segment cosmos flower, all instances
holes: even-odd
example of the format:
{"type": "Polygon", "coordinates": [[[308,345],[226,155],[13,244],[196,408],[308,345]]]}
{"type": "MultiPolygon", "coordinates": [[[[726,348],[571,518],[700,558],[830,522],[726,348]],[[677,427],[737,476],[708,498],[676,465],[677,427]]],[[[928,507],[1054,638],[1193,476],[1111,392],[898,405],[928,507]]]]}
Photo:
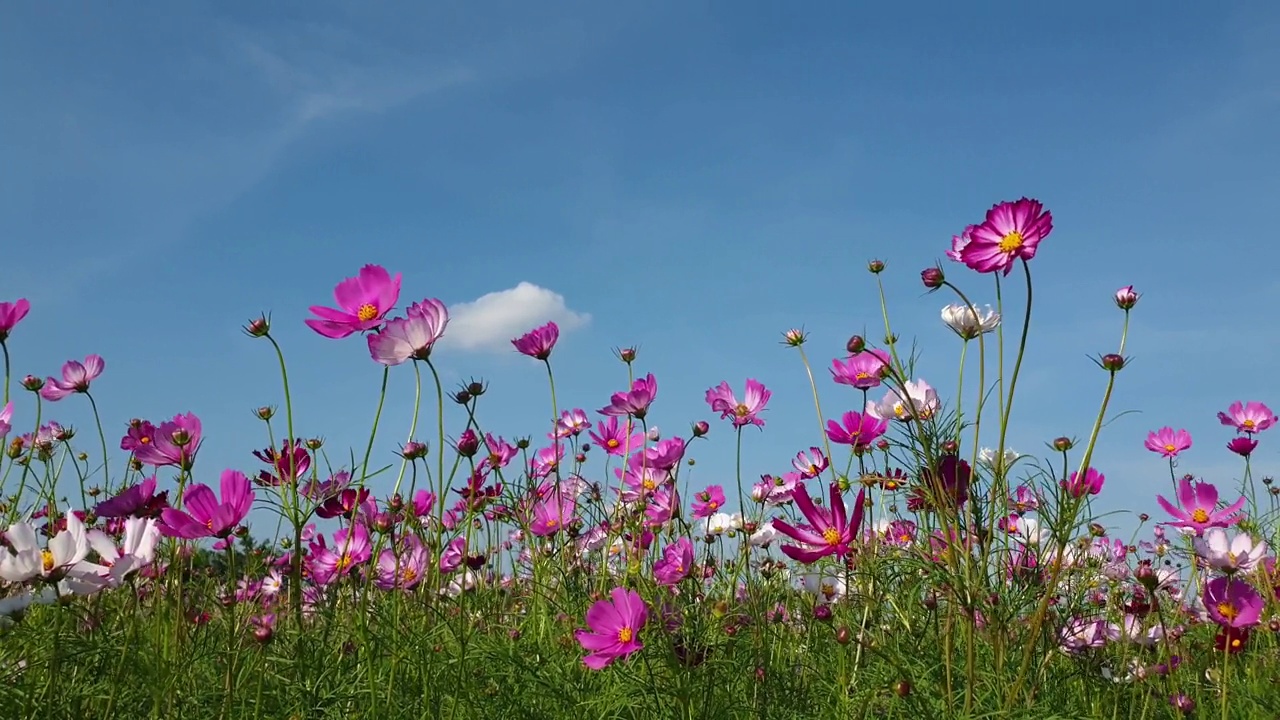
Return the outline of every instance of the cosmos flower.
{"type": "Polygon", "coordinates": [[[1264,604],[1261,596],[1248,582],[1228,577],[1218,577],[1206,582],[1202,596],[1202,601],[1210,619],[1224,628],[1239,629],[1252,627],[1260,622],[1262,609],[1264,604]]]}
{"type": "MultiPolygon", "coordinates": [[[[198,417],[193,413],[175,415],[172,420],[161,423],[159,427],[155,427],[152,435],[141,435],[135,439],[126,435],[126,440],[134,439],[131,445],[136,460],[144,464],[158,467],[167,466],[175,466],[182,470],[190,470],[202,442],[202,425],[198,417]]],[[[145,422],[142,427],[145,429],[151,425],[145,422]]],[[[122,447],[127,443],[122,440],[122,447]]]]}
{"type": "Polygon", "coordinates": [[[1088,495],[1099,495],[1105,481],[1105,476],[1094,468],[1088,467],[1082,477],[1078,472],[1073,472],[1067,480],[1060,481],[1060,485],[1069,496],[1078,499],[1088,495]]]}
{"type": "Polygon", "coordinates": [[[649,609],[638,593],[618,586],[611,591],[611,600],[601,600],[592,605],[585,616],[588,628],[575,631],[575,638],[587,653],[582,662],[589,668],[599,670],[618,660],[642,649],[639,633],[646,623],[649,609]]]}
{"type": "Polygon", "coordinates": [[[443,303],[436,299],[428,299],[410,306],[405,317],[390,320],[380,331],[368,334],[367,339],[369,351],[374,361],[389,366],[397,365],[409,360],[427,360],[434,345],[443,335],[449,321],[449,314],[443,303]]]}
{"type": "Polygon", "coordinates": [[[711,485],[701,492],[695,494],[692,509],[694,518],[707,518],[719,511],[724,506],[726,499],[723,487],[719,485],[711,485]]]}
{"type": "Polygon", "coordinates": [[[1186,476],[1177,481],[1177,496],[1181,507],[1176,507],[1162,496],[1157,495],[1156,500],[1159,505],[1175,518],[1173,522],[1166,523],[1193,533],[1198,536],[1208,529],[1214,527],[1227,527],[1236,523],[1241,519],[1240,512],[1247,500],[1242,496],[1231,505],[1221,510],[1217,510],[1219,495],[1215,486],[1205,482],[1194,483],[1186,476]]]}
{"type": "Polygon", "coordinates": [[[361,268],[357,277],[343,279],[335,288],[334,295],[338,308],[312,306],[308,309],[317,317],[306,319],[305,323],[320,335],[333,339],[342,339],[354,333],[373,329],[379,325],[398,300],[401,286],[401,276],[398,272],[392,279],[386,268],[371,264],[361,268]]]}
{"type": "Polygon", "coordinates": [[[993,332],[999,325],[1002,317],[989,306],[985,306],[985,310],[976,306],[972,310],[968,305],[960,304],[950,304],[943,307],[941,311],[941,317],[945,324],[963,339],[968,340],[976,338],[981,334],[993,332]]]}
{"type": "Polygon", "coordinates": [[[47,581],[56,582],[66,576],[67,571],[85,559],[89,551],[85,525],[75,512],[68,512],[65,517],[66,527],[49,539],[46,549],[39,546],[36,529],[30,523],[13,523],[4,534],[8,550],[0,546],[0,579],[15,583],[22,583],[38,578],[47,581]]]}
{"type": "Polygon", "coordinates": [[[883,420],[895,420],[905,421],[914,417],[923,420],[930,419],[941,406],[936,391],[923,380],[905,382],[906,398],[896,389],[892,389],[878,402],[868,400],[865,413],[883,420]]]}
{"type": "Polygon", "coordinates": [[[879,386],[891,363],[891,356],[886,350],[870,349],[852,355],[845,360],[833,359],[831,370],[834,382],[851,386],[857,389],[866,390],[879,386]]]}
{"type": "Polygon", "coordinates": [[[555,322],[549,322],[511,341],[516,350],[520,353],[539,360],[547,360],[551,354],[559,338],[559,328],[555,322]]]}
{"type": "Polygon", "coordinates": [[[1248,434],[1258,433],[1271,427],[1277,422],[1277,418],[1267,405],[1260,402],[1253,401],[1246,403],[1236,401],[1230,405],[1227,412],[1219,412],[1218,417],[1221,424],[1234,427],[1240,432],[1248,434]]]}
{"type": "Polygon", "coordinates": [[[654,563],[653,570],[654,578],[658,585],[674,586],[689,575],[694,565],[694,548],[692,543],[687,537],[680,537],[664,549],[661,558],[654,563]]]}
{"type": "Polygon", "coordinates": [[[887,426],[887,421],[877,417],[870,413],[862,414],[852,411],[843,414],[840,421],[828,420],[826,434],[832,442],[852,446],[854,450],[864,450],[885,433],[887,426]]]}
{"type": "Polygon", "coordinates": [[[1035,256],[1038,244],[1052,232],[1052,217],[1039,201],[1023,198],[1017,201],[1004,202],[994,206],[987,212],[985,221],[968,231],[969,240],[958,253],[962,261],[970,268],[983,273],[1000,272],[1007,276],[1017,259],[1028,261],[1035,256]]]}
{"type": "Polygon", "coordinates": [[[1266,555],[1268,549],[1266,542],[1255,542],[1248,533],[1240,532],[1230,539],[1225,530],[1219,527],[1213,527],[1204,531],[1202,535],[1194,539],[1195,552],[1212,567],[1227,574],[1239,572],[1252,572],[1266,555]]]}
{"type": "Polygon", "coordinates": [[[12,422],[13,406],[11,401],[5,404],[3,408],[0,408],[0,439],[4,439],[12,429],[11,420],[12,422]]]}
{"type": "Polygon", "coordinates": [[[0,302],[0,343],[6,341],[14,329],[26,316],[30,309],[30,302],[25,299],[19,299],[15,302],[0,302]]]}
{"type": "Polygon", "coordinates": [[[771,392],[761,383],[753,379],[747,379],[743,402],[739,402],[727,382],[723,382],[719,385],[706,391],[705,399],[712,411],[721,413],[721,419],[731,418],[734,428],[740,428],[752,424],[762,428],[766,422],[757,415],[764,410],[771,396],[771,392]]]}
{"type": "Polygon", "coordinates": [[[801,475],[804,479],[810,479],[818,477],[829,467],[829,461],[820,449],[816,447],[810,447],[807,452],[803,451],[799,452],[793,460],[792,465],[801,475]]]}
{"type": "Polygon", "coordinates": [[[622,456],[642,450],[645,445],[645,438],[643,433],[637,432],[627,435],[632,428],[631,423],[620,423],[618,417],[614,416],[605,421],[598,422],[595,430],[589,433],[591,440],[608,454],[615,456],[622,456]]]}
{"type": "Polygon", "coordinates": [[[1147,449],[1170,459],[1176,458],[1179,453],[1188,449],[1192,446],[1192,440],[1188,431],[1181,429],[1176,431],[1170,427],[1164,427],[1156,431],[1150,432],[1144,444],[1147,449]]]}
{"type": "Polygon", "coordinates": [[[164,536],[188,539],[211,537],[226,538],[248,514],[255,497],[255,492],[250,481],[242,472],[228,469],[223,471],[220,479],[221,503],[207,485],[197,484],[188,488],[183,495],[183,504],[185,511],[167,507],[161,511],[160,531],[164,536]]]}
{"type": "Polygon", "coordinates": [[[649,407],[656,398],[657,386],[655,377],[650,373],[643,378],[636,378],[633,382],[630,392],[620,392],[612,394],[610,405],[598,410],[601,415],[617,417],[630,416],[640,419],[645,417],[649,407]]]}
{"type": "Polygon", "coordinates": [[[41,397],[48,401],[55,402],[65,398],[74,393],[87,393],[91,382],[102,374],[105,366],[104,360],[99,355],[93,354],[86,357],[83,363],[73,360],[67,362],[62,366],[62,379],[49,377],[40,391],[41,397]]]}
{"type": "Polygon", "coordinates": [[[865,488],[860,490],[855,501],[852,518],[848,517],[838,484],[832,483],[830,487],[830,508],[825,508],[815,505],[805,485],[798,485],[792,496],[797,508],[808,522],[808,525],[797,527],[779,519],[773,520],[774,530],[798,544],[785,544],[780,548],[784,555],[805,564],[810,564],[823,557],[834,554],[840,557],[848,556],[859,533],[865,502],[865,488]]]}

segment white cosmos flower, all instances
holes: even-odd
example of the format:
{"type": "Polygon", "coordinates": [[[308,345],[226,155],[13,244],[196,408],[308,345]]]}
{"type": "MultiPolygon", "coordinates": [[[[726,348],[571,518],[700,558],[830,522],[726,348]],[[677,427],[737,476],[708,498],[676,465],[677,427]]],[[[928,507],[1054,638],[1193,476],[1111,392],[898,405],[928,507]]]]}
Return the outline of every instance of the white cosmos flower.
{"type": "Polygon", "coordinates": [[[1000,324],[1001,316],[988,305],[983,307],[976,306],[971,310],[968,305],[952,304],[942,308],[941,317],[948,326],[961,337],[967,340],[974,339],[981,334],[993,332],[1000,324]]]}
{"type": "Polygon", "coordinates": [[[866,411],[878,420],[907,420],[913,416],[923,420],[929,419],[940,407],[940,401],[936,391],[923,380],[905,382],[906,399],[897,389],[890,389],[880,401],[867,400],[866,411]]]}
{"type": "Polygon", "coordinates": [[[749,539],[750,545],[760,547],[766,546],[773,542],[777,536],[777,532],[773,525],[772,521],[766,521],[759,526],[749,539]]]}
{"type": "MultiPolygon", "coordinates": [[[[997,464],[996,453],[995,449],[983,447],[979,452],[979,462],[985,466],[994,469],[998,468],[997,464]]],[[[1007,470],[1021,455],[1011,448],[1005,448],[1003,455],[1003,461],[999,467],[1007,470]]]]}
{"type": "Polygon", "coordinates": [[[705,535],[719,535],[731,531],[743,529],[743,520],[741,515],[737,513],[730,514],[724,513],[715,513],[705,519],[705,535]]]}
{"type": "Polygon", "coordinates": [[[1267,543],[1260,541],[1255,543],[1251,536],[1243,532],[1236,534],[1234,538],[1229,538],[1224,529],[1215,527],[1205,530],[1203,536],[1194,539],[1195,551],[1214,568],[1227,573],[1242,572],[1250,572],[1255,568],[1267,552],[1267,543]]]}
{"type": "Polygon", "coordinates": [[[67,527],[49,540],[46,549],[39,546],[35,528],[28,523],[15,523],[4,533],[13,552],[0,551],[0,578],[15,583],[23,583],[38,577],[47,580],[58,580],[65,574],[66,570],[84,560],[89,550],[85,529],[82,521],[71,511],[66,514],[67,527]]]}
{"type": "Polygon", "coordinates": [[[821,602],[830,603],[838,601],[846,595],[846,584],[842,574],[828,568],[824,570],[806,572],[801,579],[804,590],[813,595],[821,602]]]}
{"type": "Polygon", "coordinates": [[[99,557],[99,563],[80,561],[68,571],[68,577],[85,581],[100,578],[113,587],[121,585],[127,576],[154,561],[156,546],[160,538],[160,531],[152,518],[130,518],[125,520],[125,530],[121,546],[117,547],[107,534],[99,530],[89,530],[86,535],[89,544],[99,557]]]}

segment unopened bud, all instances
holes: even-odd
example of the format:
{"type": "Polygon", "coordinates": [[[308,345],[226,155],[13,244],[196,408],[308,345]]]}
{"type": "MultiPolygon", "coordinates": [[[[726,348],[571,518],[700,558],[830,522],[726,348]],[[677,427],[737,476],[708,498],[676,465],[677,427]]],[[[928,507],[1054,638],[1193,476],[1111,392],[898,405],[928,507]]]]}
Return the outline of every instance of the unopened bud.
{"type": "Polygon", "coordinates": [[[862,352],[866,346],[865,339],[859,335],[852,335],[846,343],[846,350],[851,355],[855,355],[862,352]]]}
{"type": "Polygon", "coordinates": [[[37,392],[43,388],[44,384],[44,380],[38,377],[31,375],[26,375],[21,382],[22,386],[26,389],[33,392],[37,392]]]}
{"type": "Polygon", "coordinates": [[[1064,436],[1063,437],[1059,437],[1052,441],[1052,445],[1053,449],[1059,452],[1066,452],[1070,450],[1074,447],[1074,440],[1064,436]]]}
{"type": "Polygon", "coordinates": [[[797,347],[801,345],[806,341],[807,337],[803,330],[794,328],[787,330],[784,334],[784,343],[793,347],[797,347]]]}
{"type": "Polygon", "coordinates": [[[1113,373],[1123,369],[1126,363],[1126,359],[1121,355],[1112,353],[1104,355],[1100,358],[1099,364],[1103,369],[1113,373]]]}
{"type": "Polygon", "coordinates": [[[303,442],[306,448],[312,451],[317,451],[323,447],[324,442],[323,438],[316,437],[307,439],[303,442]]]}
{"type": "Polygon", "coordinates": [[[251,337],[258,338],[268,336],[270,329],[270,324],[269,319],[262,315],[248,323],[243,329],[245,333],[251,337]]]}
{"type": "Polygon", "coordinates": [[[275,408],[268,406],[263,406],[256,409],[254,414],[260,419],[264,421],[270,421],[274,416],[275,412],[275,408]]]}
{"type": "Polygon", "coordinates": [[[703,437],[707,435],[709,431],[709,424],[705,421],[696,421],[692,427],[692,432],[694,437],[703,437]]]}
{"type": "Polygon", "coordinates": [[[936,266],[924,269],[921,273],[921,280],[925,287],[929,289],[936,289],[941,287],[945,282],[945,277],[942,269],[936,266]]]}
{"type": "Polygon", "coordinates": [[[868,262],[868,270],[873,274],[880,274],[885,268],[885,263],[878,259],[873,259],[868,262]]]}
{"type": "Polygon", "coordinates": [[[1134,307],[1141,296],[1133,290],[1133,285],[1128,285],[1117,290],[1114,296],[1114,300],[1116,304],[1120,309],[1128,311],[1134,307]]]}

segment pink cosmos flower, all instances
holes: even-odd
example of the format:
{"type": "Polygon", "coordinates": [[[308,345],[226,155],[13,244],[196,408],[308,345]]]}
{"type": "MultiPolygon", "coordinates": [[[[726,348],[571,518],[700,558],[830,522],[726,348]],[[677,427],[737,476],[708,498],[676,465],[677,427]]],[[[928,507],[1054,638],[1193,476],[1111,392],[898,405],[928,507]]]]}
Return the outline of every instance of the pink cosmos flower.
{"type": "Polygon", "coordinates": [[[1227,527],[1236,523],[1241,519],[1239,513],[1247,500],[1242,496],[1231,505],[1221,510],[1216,510],[1219,496],[1216,486],[1206,482],[1192,483],[1188,477],[1183,477],[1177,483],[1177,494],[1181,507],[1176,507],[1162,496],[1157,495],[1157,503],[1176,519],[1168,524],[1191,531],[1198,536],[1211,527],[1227,527]]]}
{"type": "Polygon", "coordinates": [[[522,354],[540,360],[547,360],[552,352],[559,338],[559,327],[554,321],[548,323],[529,332],[511,341],[516,350],[522,354]]]}
{"type": "Polygon", "coordinates": [[[372,329],[378,326],[398,300],[401,286],[401,274],[397,273],[393,279],[382,266],[370,264],[361,268],[357,277],[343,279],[335,288],[334,296],[339,309],[313,305],[309,309],[317,318],[306,319],[305,323],[322,336],[334,339],[344,338],[354,333],[372,329]]]}
{"type": "Polygon", "coordinates": [[[724,506],[726,499],[723,487],[719,485],[712,485],[694,495],[695,500],[692,504],[693,518],[706,518],[720,511],[724,506]]]}
{"type": "Polygon", "coordinates": [[[335,532],[333,536],[334,545],[329,547],[321,536],[318,542],[311,543],[310,570],[312,579],[319,585],[327,585],[340,578],[347,576],[354,569],[369,560],[372,555],[372,545],[366,527],[357,523],[348,528],[344,528],[335,532]]]}
{"type": "Polygon", "coordinates": [[[228,469],[221,474],[220,485],[222,499],[221,504],[207,485],[197,484],[187,489],[183,496],[185,511],[165,507],[161,512],[160,532],[166,536],[187,539],[210,537],[226,538],[247,515],[255,498],[255,493],[251,483],[243,473],[228,469]]]}
{"type": "Polygon", "coordinates": [[[959,252],[961,259],[968,267],[983,273],[1001,272],[1007,276],[1018,258],[1027,261],[1035,257],[1038,244],[1052,232],[1052,217],[1039,201],[1022,197],[1019,201],[999,203],[987,212],[985,221],[969,232],[969,241],[959,252]]]}
{"type": "Polygon", "coordinates": [[[628,656],[644,647],[637,636],[648,619],[648,608],[638,593],[619,586],[611,591],[612,602],[600,599],[586,613],[586,623],[589,630],[576,630],[575,637],[582,647],[589,652],[583,659],[583,663],[589,668],[596,670],[602,669],[618,659],[628,656]]]}
{"type": "Polygon", "coordinates": [[[553,535],[564,528],[565,524],[573,520],[576,509],[576,493],[559,485],[554,487],[543,495],[534,503],[530,515],[529,530],[534,536],[545,537],[553,535]]]}
{"type": "Polygon", "coordinates": [[[6,403],[4,407],[0,410],[0,439],[4,439],[12,429],[11,420],[12,420],[13,406],[12,401],[6,403]]]}
{"type": "Polygon", "coordinates": [[[1225,577],[1218,577],[1206,583],[1202,596],[1203,603],[1210,618],[1223,628],[1238,629],[1247,628],[1259,624],[1264,603],[1258,592],[1248,583],[1241,580],[1225,577]]]}
{"type": "Polygon", "coordinates": [[[1219,412],[1218,417],[1221,424],[1235,427],[1237,431],[1249,434],[1257,433],[1267,429],[1274,425],[1277,421],[1276,415],[1264,403],[1253,401],[1244,404],[1237,400],[1229,407],[1227,412],[1219,412]]]}
{"type": "Polygon", "coordinates": [[[591,440],[609,455],[620,456],[636,452],[644,448],[645,444],[644,433],[636,432],[627,437],[632,427],[630,423],[621,424],[616,416],[597,423],[596,430],[589,433],[591,440]]]}
{"type": "Polygon", "coordinates": [[[1083,477],[1077,472],[1073,472],[1068,480],[1060,480],[1060,485],[1069,496],[1079,499],[1087,495],[1099,495],[1105,481],[1105,476],[1094,468],[1087,468],[1083,477]]]}
{"type": "Polygon", "coordinates": [[[1179,453],[1188,449],[1192,446],[1192,440],[1190,434],[1184,429],[1175,431],[1170,427],[1164,427],[1157,431],[1150,432],[1144,446],[1149,450],[1171,459],[1176,458],[1179,453]]]}
{"type": "Polygon", "coordinates": [[[1258,441],[1248,436],[1236,436],[1227,443],[1227,448],[1231,451],[1243,457],[1248,458],[1257,447],[1258,441]]]}
{"type": "Polygon", "coordinates": [[[168,490],[155,494],[156,476],[152,475],[133,485],[97,505],[93,513],[100,518],[157,517],[167,505],[168,490]]]}
{"type": "Polygon", "coordinates": [[[953,236],[952,241],[952,248],[944,253],[948,258],[955,262],[963,262],[962,252],[972,239],[972,232],[979,226],[971,225],[966,227],[962,234],[953,236]]]}
{"type": "Polygon", "coordinates": [[[806,479],[816,478],[824,472],[829,466],[829,461],[818,447],[811,447],[808,452],[800,451],[793,460],[793,467],[806,479]]]}
{"type": "Polygon", "coordinates": [[[694,548],[692,543],[687,537],[681,537],[664,549],[662,558],[655,562],[653,568],[654,577],[657,584],[665,586],[674,586],[689,575],[694,565],[694,548]]]}
{"type": "MultiPolygon", "coordinates": [[[[175,466],[183,470],[190,470],[202,442],[202,425],[198,417],[193,413],[175,415],[172,420],[161,423],[151,436],[141,435],[132,443],[134,456],[141,463],[158,467],[167,466],[175,466]]],[[[144,429],[151,424],[145,423],[144,429]]]]}
{"type": "Polygon", "coordinates": [[[86,357],[84,363],[72,360],[65,363],[62,368],[62,379],[56,379],[48,376],[46,383],[40,391],[41,396],[46,400],[53,402],[59,401],[75,393],[87,393],[91,382],[102,374],[105,366],[104,359],[95,354],[86,357]]]}
{"type": "Polygon", "coordinates": [[[403,536],[401,549],[386,548],[379,554],[375,584],[383,590],[399,589],[410,590],[417,586],[424,576],[430,559],[427,549],[416,535],[410,533],[403,536]]]}
{"type": "Polygon", "coordinates": [[[712,410],[721,413],[721,419],[732,418],[732,423],[735,428],[740,428],[748,424],[752,424],[762,428],[766,422],[757,416],[759,412],[763,411],[771,396],[771,392],[762,384],[753,379],[747,379],[744,400],[739,403],[727,382],[723,382],[718,386],[707,391],[705,397],[712,410]]]}
{"type": "Polygon", "coordinates": [[[586,430],[590,430],[591,424],[584,410],[576,408],[569,410],[562,411],[561,416],[555,425],[555,436],[562,438],[576,437],[586,430]]]}
{"type": "Polygon", "coordinates": [[[650,496],[645,508],[646,522],[649,526],[658,527],[663,526],[675,516],[677,510],[680,506],[680,496],[674,488],[667,488],[654,491],[650,496]]]}
{"type": "Polygon", "coordinates": [[[642,378],[637,378],[633,381],[631,390],[627,392],[620,392],[612,394],[610,405],[597,411],[602,415],[618,417],[627,416],[632,416],[638,419],[644,418],[649,407],[656,397],[657,386],[655,377],[651,373],[642,378]]]}
{"type": "Polygon", "coordinates": [[[449,320],[447,308],[439,299],[427,299],[408,307],[406,318],[391,319],[379,332],[371,333],[366,337],[372,360],[388,366],[398,365],[408,360],[427,360],[435,343],[443,336],[449,320]]]}
{"type": "Polygon", "coordinates": [[[648,467],[660,470],[671,470],[682,460],[686,447],[684,440],[678,437],[659,441],[645,449],[643,453],[633,453],[629,461],[630,465],[634,467],[648,467]]]}
{"type": "Polygon", "coordinates": [[[26,316],[30,309],[30,302],[24,298],[12,303],[8,302],[0,302],[0,344],[5,341],[16,327],[26,316]]]}
{"type": "Polygon", "coordinates": [[[864,511],[865,489],[860,489],[855,501],[852,519],[848,517],[838,484],[832,483],[830,487],[830,508],[821,508],[814,504],[805,485],[798,485],[792,495],[795,505],[808,522],[807,526],[796,527],[780,519],[773,519],[774,530],[794,541],[799,545],[782,545],[781,550],[786,556],[805,564],[810,564],[823,557],[834,554],[842,558],[850,553],[852,545],[858,536],[864,511]]]}
{"type": "Polygon", "coordinates": [[[870,413],[862,414],[850,410],[842,415],[840,423],[833,420],[827,421],[827,437],[833,442],[852,446],[856,450],[864,450],[870,447],[873,442],[884,434],[888,425],[887,421],[876,417],[870,413]]]}
{"type": "Polygon", "coordinates": [[[886,351],[878,349],[871,349],[853,355],[843,361],[836,359],[832,361],[831,375],[836,383],[848,385],[858,389],[867,390],[879,386],[891,360],[890,354],[886,351]]]}

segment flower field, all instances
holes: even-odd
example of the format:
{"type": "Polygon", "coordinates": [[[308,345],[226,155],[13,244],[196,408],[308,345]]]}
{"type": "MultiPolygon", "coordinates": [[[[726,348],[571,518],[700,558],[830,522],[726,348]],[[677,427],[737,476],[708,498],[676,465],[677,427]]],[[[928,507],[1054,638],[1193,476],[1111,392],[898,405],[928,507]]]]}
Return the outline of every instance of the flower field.
{"type": "MultiPolygon", "coordinates": [[[[1051,240],[1054,219],[1038,200],[999,202],[940,249],[949,259],[918,276],[963,350],[954,384],[915,376],[916,356],[885,303],[866,320],[884,324],[880,338],[853,336],[844,348],[819,348],[800,328],[783,331],[780,342],[813,388],[813,443],[765,468],[743,467],[742,442],[769,429],[770,388],[752,378],[730,379],[705,391],[706,419],[664,416],[659,383],[635,348],[618,348],[620,390],[608,398],[567,398],[556,395],[557,325],[552,321],[511,340],[513,351],[546,368],[546,425],[504,438],[487,427],[485,382],[443,387],[431,350],[448,332],[450,309],[436,298],[404,304],[401,275],[370,264],[335,285],[333,306],[313,306],[305,325],[336,343],[363,343],[384,373],[413,373],[417,394],[406,434],[379,411],[368,437],[308,439],[306,418],[295,415],[287,358],[266,315],[247,322],[243,332],[262,352],[264,371],[281,373],[278,403],[257,410],[264,438],[237,469],[211,466],[200,455],[206,432],[198,408],[151,420],[101,416],[92,389],[111,379],[102,356],[67,361],[54,376],[19,375],[27,300],[0,303],[0,342],[6,358],[0,468],[0,718],[70,718],[1280,718],[1280,611],[1276,487],[1250,463],[1278,417],[1254,398],[1187,412],[1218,414],[1222,435],[1195,442],[1239,461],[1238,477],[1200,477],[1184,457],[1194,438],[1175,424],[1152,429],[1147,439],[1154,488],[1132,534],[1119,534],[1094,506],[1112,487],[1094,447],[1112,415],[1112,391],[1131,374],[1126,334],[1141,297],[1131,286],[1114,293],[1117,346],[1076,382],[1101,403],[1095,421],[1076,437],[1047,438],[1039,457],[1008,448],[1030,322],[1036,248],[1051,240]],[[710,453],[736,458],[736,476],[713,484],[690,481],[686,468],[710,453]],[[96,426],[79,432],[56,422],[57,410],[70,402],[90,405],[96,426]],[[406,437],[393,459],[374,453],[376,436],[406,437]],[[1027,286],[1025,307],[1002,302],[1009,283],[1027,286]],[[29,393],[34,415],[16,412],[10,394],[29,393]],[[445,423],[449,404],[464,411],[465,423],[445,423]]],[[[894,274],[883,260],[871,260],[866,280],[879,286],[894,274]]]]}

